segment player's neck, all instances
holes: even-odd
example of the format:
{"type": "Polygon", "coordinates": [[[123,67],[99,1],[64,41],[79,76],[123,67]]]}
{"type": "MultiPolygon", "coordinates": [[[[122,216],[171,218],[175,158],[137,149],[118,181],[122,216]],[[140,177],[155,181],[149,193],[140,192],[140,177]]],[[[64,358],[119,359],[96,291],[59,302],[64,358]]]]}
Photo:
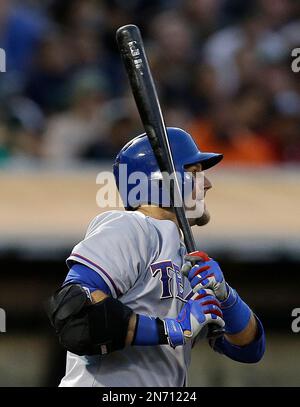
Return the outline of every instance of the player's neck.
{"type": "Polygon", "coordinates": [[[171,210],[152,205],[142,205],[137,209],[146,216],[148,216],[161,220],[168,220],[172,221],[178,226],[177,218],[176,217],[175,213],[171,210]]]}

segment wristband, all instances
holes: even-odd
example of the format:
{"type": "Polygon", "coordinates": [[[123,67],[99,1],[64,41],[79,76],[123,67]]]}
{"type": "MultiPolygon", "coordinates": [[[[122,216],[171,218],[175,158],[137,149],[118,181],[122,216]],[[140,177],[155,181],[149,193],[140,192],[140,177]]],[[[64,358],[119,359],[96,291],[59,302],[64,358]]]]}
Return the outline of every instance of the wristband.
{"type": "Polygon", "coordinates": [[[247,304],[240,298],[238,294],[235,290],[228,286],[229,290],[229,294],[225,301],[221,301],[221,307],[223,315],[223,319],[225,323],[225,333],[231,334],[235,334],[240,332],[244,330],[247,326],[249,322],[251,315],[251,310],[247,304]]]}
{"type": "Polygon", "coordinates": [[[137,318],[135,332],[133,340],[131,345],[140,346],[152,346],[164,344],[168,344],[168,339],[165,330],[163,321],[158,318],[152,318],[148,316],[142,315],[137,314],[137,318]]]}

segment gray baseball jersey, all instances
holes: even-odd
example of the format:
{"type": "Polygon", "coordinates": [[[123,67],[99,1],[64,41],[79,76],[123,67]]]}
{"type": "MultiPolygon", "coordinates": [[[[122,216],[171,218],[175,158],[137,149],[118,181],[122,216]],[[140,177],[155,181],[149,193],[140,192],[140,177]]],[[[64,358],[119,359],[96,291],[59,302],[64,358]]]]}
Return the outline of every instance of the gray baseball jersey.
{"type": "MultiPolygon", "coordinates": [[[[167,220],[158,220],[144,215],[140,212],[110,211],[97,216],[89,226],[84,240],[75,246],[67,262],[77,261],[93,269],[103,278],[110,288],[112,296],[128,306],[136,313],[161,318],[176,318],[191,293],[189,282],[180,272],[186,250],[181,234],[174,222],[167,220]]],[[[166,387],[183,386],[186,381],[187,368],[190,361],[191,343],[174,349],[168,345],[146,346],[128,346],[123,349],[104,356],[78,356],[69,352],[67,354],[66,373],[59,386],[113,386],[162,386],[166,387]]]]}

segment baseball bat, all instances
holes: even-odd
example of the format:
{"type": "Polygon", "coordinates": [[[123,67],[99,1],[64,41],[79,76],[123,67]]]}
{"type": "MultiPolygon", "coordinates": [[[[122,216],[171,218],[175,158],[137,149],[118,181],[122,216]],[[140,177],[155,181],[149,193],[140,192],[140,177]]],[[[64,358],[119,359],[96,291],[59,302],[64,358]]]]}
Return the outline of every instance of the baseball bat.
{"type": "MultiPolygon", "coordinates": [[[[181,193],[176,173],[173,159],[165,124],[160,105],[155,85],[153,79],[139,28],[135,25],[129,24],[119,28],[116,33],[116,38],[119,49],[129,80],[134,98],[146,133],[148,137],[159,166],[160,170],[164,177],[172,174],[175,181],[170,183],[170,200],[175,212],[179,226],[183,233],[185,243],[188,253],[194,252],[196,247],[192,231],[186,216],[181,193]]],[[[210,324],[208,336],[213,337],[219,336],[223,334],[223,330],[215,324],[210,324]]]]}

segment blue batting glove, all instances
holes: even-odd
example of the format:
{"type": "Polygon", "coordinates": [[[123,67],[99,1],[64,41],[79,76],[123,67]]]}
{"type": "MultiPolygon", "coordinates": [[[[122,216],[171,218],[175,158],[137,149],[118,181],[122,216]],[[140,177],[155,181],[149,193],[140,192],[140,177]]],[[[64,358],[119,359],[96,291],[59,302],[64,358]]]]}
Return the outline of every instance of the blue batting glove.
{"type": "Polygon", "coordinates": [[[202,289],[191,298],[184,306],[176,319],[168,318],[164,319],[165,329],[168,336],[169,344],[174,348],[179,345],[185,344],[187,340],[194,339],[207,324],[214,323],[222,328],[226,325],[223,320],[223,316],[219,302],[213,294],[211,290],[202,289]]]}
{"type": "Polygon", "coordinates": [[[190,270],[188,274],[188,278],[191,284],[192,289],[196,293],[203,289],[211,289],[219,301],[224,301],[228,297],[229,291],[229,286],[226,284],[224,276],[221,269],[216,261],[208,257],[207,260],[193,266],[190,270]]]}

